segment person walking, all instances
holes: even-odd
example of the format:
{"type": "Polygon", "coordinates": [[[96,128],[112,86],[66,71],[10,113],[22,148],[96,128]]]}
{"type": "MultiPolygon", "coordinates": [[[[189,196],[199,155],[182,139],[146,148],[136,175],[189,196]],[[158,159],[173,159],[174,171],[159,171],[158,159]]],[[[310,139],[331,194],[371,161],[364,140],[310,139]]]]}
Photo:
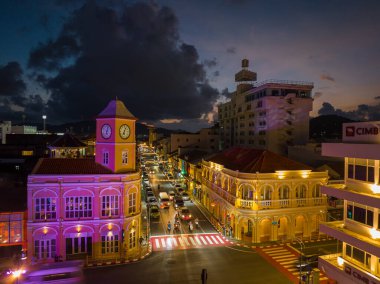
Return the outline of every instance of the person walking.
{"type": "Polygon", "coordinates": [[[168,230],[168,234],[172,233],[171,232],[171,225],[170,221],[168,221],[167,230],[168,230]]]}

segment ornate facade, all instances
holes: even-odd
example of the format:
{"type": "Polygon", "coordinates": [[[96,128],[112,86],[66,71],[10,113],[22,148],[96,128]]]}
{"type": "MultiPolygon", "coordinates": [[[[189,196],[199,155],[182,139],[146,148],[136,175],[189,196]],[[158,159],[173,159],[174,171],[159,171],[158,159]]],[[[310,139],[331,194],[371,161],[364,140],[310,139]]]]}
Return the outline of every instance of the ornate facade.
{"type": "Polygon", "coordinates": [[[297,163],[268,151],[249,149],[234,148],[212,157],[202,163],[202,183],[201,190],[197,193],[202,203],[214,216],[220,226],[224,226],[227,235],[232,232],[233,237],[250,242],[255,243],[270,241],[288,240],[296,237],[303,238],[310,238],[319,234],[319,222],[325,220],[327,204],[326,196],[321,194],[320,186],[326,184],[328,179],[327,172],[313,172],[308,166],[297,163]],[[246,157],[239,160],[240,156],[246,157]]]}

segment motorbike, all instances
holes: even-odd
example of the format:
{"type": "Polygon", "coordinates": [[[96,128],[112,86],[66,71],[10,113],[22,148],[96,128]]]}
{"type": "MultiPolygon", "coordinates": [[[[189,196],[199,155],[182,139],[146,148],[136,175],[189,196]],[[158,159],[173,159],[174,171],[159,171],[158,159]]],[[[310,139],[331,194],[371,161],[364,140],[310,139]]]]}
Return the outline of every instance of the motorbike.
{"type": "Polygon", "coordinates": [[[178,221],[177,220],[174,224],[174,231],[177,232],[178,231],[179,233],[180,229],[180,222],[178,221]]]}
{"type": "Polygon", "coordinates": [[[191,221],[189,224],[189,231],[192,232],[193,230],[193,225],[191,221]]]}
{"type": "Polygon", "coordinates": [[[197,219],[195,219],[194,222],[197,229],[199,228],[199,220],[197,219]]]}

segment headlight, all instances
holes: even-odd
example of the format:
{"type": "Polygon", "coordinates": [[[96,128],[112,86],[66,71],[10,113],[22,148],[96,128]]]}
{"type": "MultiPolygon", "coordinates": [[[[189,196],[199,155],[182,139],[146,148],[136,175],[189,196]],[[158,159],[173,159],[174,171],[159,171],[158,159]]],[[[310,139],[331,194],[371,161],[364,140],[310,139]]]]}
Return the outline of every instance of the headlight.
{"type": "Polygon", "coordinates": [[[191,218],[192,216],[190,213],[189,217],[191,218]]]}
{"type": "Polygon", "coordinates": [[[182,219],[183,218],[186,216],[182,215],[182,219]]]}

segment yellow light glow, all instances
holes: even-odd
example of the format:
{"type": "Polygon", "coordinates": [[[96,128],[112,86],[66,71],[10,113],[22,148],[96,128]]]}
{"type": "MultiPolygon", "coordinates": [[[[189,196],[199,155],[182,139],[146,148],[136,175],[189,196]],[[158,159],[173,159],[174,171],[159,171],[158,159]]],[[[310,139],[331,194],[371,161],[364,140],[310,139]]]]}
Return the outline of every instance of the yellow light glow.
{"type": "Polygon", "coordinates": [[[110,223],[108,223],[108,230],[112,230],[112,224],[110,223]]]}
{"type": "Polygon", "coordinates": [[[81,229],[81,227],[82,226],[78,225],[76,227],[77,232],[80,233],[81,229]]]}
{"type": "Polygon", "coordinates": [[[371,187],[372,192],[376,194],[379,194],[380,192],[380,185],[374,184],[372,184],[371,187]]]}
{"type": "Polygon", "coordinates": [[[372,238],[376,239],[380,239],[380,231],[379,231],[374,228],[373,227],[370,231],[372,238]]]}
{"type": "Polygon", "coordinates": [[[283,171],[276,171],[276,173],[279,179],[284,179],[285,177],[285,172],[283,171]]]}
{"type": "Polygon", "coordinates": [[[302,171],[301,175],[303,179],[304,178],[308,178],[310,174],[310,170],[306,171],[302,171]]]}
{"type": "Polygon", "coordinates": [[[46,235],[48,231],[48,228],[47,227],[43,227],[43,233],[46,235]]]}
{"type": "Polygon", "coordinates": [[[339,266],[343,266],[344,262],[344,259],[341,257],[337,257],[337,261],[339,266]]]}

